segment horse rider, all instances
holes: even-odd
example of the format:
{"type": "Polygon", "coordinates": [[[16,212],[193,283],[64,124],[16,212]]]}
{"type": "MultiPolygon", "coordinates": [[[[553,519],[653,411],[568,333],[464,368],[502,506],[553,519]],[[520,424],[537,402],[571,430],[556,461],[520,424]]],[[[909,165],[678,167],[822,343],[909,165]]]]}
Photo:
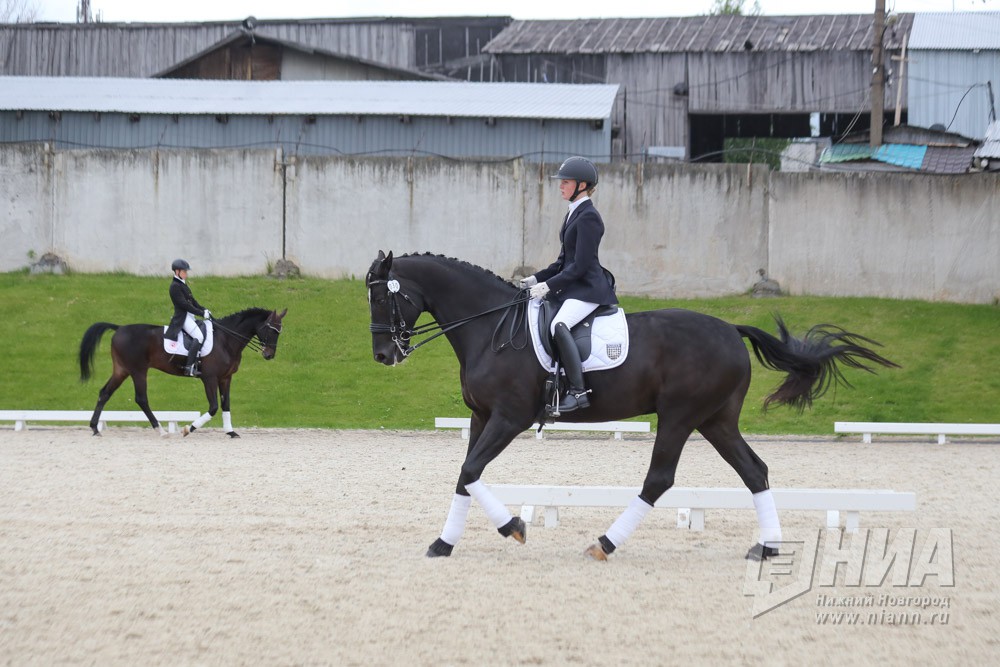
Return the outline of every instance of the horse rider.
{"type": "Polygon", "coordinates": [[[568,202],[569,209],[560,232],[561,251],[556,261],[548,267],[520,281],[521,288],[530,288],[530,297],[537,299],[549,298],[561,304],[553,321],[551,333],[570,386],[560,406],[562,413],[589,407],[588,391],[583,380],[582,361],[570,330],[600,306],[618,303],[614,288],[599,260],[598,249],[605,230],[603,221],[591,198],[598,182],[598,173],[594,164],[586,158],[577,156],[566,159],[552,178],[560,180],[559,188],[562,198],[568,202]]]}
{"type": "Polygon", "coordinates": [[[209,310],[198,303],[193,296],[192,291],[186,282],[190,264],[183,259],[176,259],[171,266],[174,275],[169,290],[170,297],[174,307],[174,314],[164,335],[168,339],[174,339],[178,334],[179,330],[183,328],[194,340],[188,354],[184,369],[184,374],[192,377],[200,375],[197,362],[197,355],[204,342],[204,337],[193,316],[197,315],[206,319],[211,319],[211,314],[209,310]]]}

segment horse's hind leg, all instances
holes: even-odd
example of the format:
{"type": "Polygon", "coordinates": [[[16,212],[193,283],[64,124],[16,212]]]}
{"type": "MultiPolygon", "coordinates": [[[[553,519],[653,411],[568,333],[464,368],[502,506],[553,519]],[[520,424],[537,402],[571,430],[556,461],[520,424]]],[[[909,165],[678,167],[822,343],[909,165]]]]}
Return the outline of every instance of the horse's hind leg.
{"type": "Polygon", "coordinates": [[[100,415],[106,403],[125,380],[128,376],[127,371],[115,364],[112,375],[99,392],[99,397],[90,422],[90,426],[94,436],[100,436],[101,434],[98,427],[100,415]]]}
{"type": "Polygon", "coordinates": [[[676,469],[681,452],[691,432],[690,428],[681,428],[670,425],[680,421],[662,413],[658,417],[659,425],[649,468],[640,494],[632,500],[626,509],[599,540],[599,544],[593,544],[584,553],[596,560],[604,560],[629,537],[658,499],[673,485],[676,469]]]}
{"type": "Polygon", "coordinates": [[[749,550],[746,557],[753,560],[762,560],[777,555],[781,536],[781,529],[772,494],[769,487],[767,466],[750,447],[741,434],[738,427],[739,408],[734,411],[730,405],[702,424],[698,429],[720,454],[737,472],[752,494],[760,529],[758,543],[749,550]]]}
{"type": "Polygon", "coordinates": [[[143,411],[153,428],[158,429],[161,436],[167,436],[168,434],[159,423],[151,409],[148,402],[147,387],[147,373],[144,371],[133,373],[132,377],[134,386],[136,403],[143,411]]]}

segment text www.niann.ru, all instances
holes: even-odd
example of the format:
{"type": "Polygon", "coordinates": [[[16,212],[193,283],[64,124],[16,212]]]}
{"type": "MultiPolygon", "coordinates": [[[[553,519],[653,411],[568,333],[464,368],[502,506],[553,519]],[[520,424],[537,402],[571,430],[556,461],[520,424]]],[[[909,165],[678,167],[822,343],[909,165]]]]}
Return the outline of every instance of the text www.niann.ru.
{"type": "Polygon", "coordinates": [[[877,611],[855,612],[816,612],[816,624],[823,625],[863,626],[882,625],[948,625],[950,620],[950,611],[923,612],[919,611],[892,611],[881,610],[877,611]]]}

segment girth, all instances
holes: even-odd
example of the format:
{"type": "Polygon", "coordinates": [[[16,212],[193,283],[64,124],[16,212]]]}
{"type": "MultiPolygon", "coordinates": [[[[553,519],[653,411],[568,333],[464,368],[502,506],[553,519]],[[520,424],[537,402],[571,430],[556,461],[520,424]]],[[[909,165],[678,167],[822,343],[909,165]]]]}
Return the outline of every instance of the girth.
{"type": "MultiPolygon", "coordinates": [[[[579,351],[581,360],[586,360],[591,356],[593,323],[596,317],[616,314],[618,306],[613,304],[600,306],[570,330],[579,351]]],[[[540,304],[538,319],[539,338],[547,354],[554,359],[558,356],[554,349],[551,334],[552,321],[559,310],[560,303],[543,300],[540,304]]]]}

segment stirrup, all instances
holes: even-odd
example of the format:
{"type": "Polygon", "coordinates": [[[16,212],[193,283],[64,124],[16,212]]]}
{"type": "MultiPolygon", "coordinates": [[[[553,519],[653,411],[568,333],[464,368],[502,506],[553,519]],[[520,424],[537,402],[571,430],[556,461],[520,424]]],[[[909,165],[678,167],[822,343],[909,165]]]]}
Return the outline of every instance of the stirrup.
{"type": "Polygon", "coordinates": [[[199,365],[196,361],[195,363],[188,365],[184,366],[184,375],[191,377],[197,377],[201,375],[199,365]]]}

